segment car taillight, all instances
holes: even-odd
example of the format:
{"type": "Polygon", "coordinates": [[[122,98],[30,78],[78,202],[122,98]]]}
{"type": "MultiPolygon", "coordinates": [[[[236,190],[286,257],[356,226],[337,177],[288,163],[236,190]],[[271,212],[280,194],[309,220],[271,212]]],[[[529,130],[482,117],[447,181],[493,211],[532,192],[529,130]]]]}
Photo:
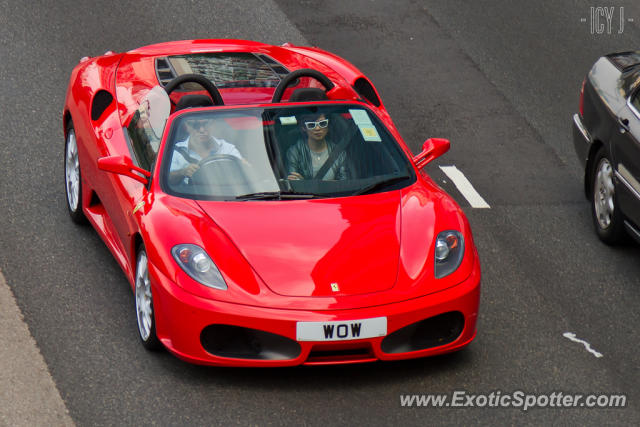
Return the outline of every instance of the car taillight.
{"type": "Polygon", "coordinates": [[[585,78],[582,83],[580,94],[579,104],[579,108],[580,116],[583,117],[584,95],[584,91],[586,80],[586,78],[585,78]]]}

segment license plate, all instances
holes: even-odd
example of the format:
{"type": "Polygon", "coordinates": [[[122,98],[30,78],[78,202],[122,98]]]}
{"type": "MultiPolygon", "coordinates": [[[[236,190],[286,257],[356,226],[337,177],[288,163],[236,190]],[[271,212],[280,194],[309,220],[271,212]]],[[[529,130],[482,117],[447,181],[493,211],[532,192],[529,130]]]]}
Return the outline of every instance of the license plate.
{"type": "Polygon", "coordinates": [[[387,334],[387,317],[373,318],[356,320],[340,321],[314,322],[297,322],[297,341],[334,341],[363,339],[384,336],[387,334]]]}

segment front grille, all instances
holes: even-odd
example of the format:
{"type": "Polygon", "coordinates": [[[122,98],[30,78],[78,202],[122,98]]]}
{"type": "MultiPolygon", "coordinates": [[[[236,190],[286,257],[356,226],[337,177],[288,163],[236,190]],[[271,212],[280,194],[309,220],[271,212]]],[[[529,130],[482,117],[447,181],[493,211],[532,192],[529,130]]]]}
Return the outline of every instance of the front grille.
{"type": "Polygon", "coordinates": [[[309,365],[320,364],[349,363],[369,362],[377,360],[369,343],[345,343],[338,342],[334,343],[330,343],[316,344],[311,350],[305,364],[309,365]]]}

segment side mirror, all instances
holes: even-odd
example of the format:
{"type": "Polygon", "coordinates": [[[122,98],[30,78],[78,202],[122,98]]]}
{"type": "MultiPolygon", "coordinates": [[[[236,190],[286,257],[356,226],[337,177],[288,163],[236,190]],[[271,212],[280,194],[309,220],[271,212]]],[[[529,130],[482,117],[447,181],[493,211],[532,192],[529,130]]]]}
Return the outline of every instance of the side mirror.
{"type": "Polygon", "coordinates": [[[149,184],[147,179],[151,176],[150,172],[136,166],[132,163],[131,159],[125,156],[111,156],[97,159],[97,164],[99,169],[104,171],[126,176],[131,178],[145,185],[149,184]]]}
{"type": "Polygon", "coordinates": [[[422,152],[415,156],[413,160],[416,166],[420,169],[433,160],[439,157],[448,151],[450,147],[450,142],[448,139],[440,138],[428,138],[424,143],[422,148],[422,152]]]}

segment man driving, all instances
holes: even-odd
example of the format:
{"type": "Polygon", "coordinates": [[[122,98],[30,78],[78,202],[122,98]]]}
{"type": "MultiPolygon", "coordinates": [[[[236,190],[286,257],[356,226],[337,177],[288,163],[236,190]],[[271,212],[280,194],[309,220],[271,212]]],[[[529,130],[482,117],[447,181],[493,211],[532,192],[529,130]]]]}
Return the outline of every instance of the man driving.
{"type": "Polygon", "coordinates": [[[214,137],[213,133],[216,127],[214,119],[200,116],[194,118],[186,119],[185,124],[189,136],[184,140],[176,143],[174,147],[174,152],[171,161],[169,179],[171,184],[178,184],[182,179],[186,183],[200,167],[198,161],[214,155],[232,155],[242,160],[242,156],[234,145],[223,139],[214,137]]]}

